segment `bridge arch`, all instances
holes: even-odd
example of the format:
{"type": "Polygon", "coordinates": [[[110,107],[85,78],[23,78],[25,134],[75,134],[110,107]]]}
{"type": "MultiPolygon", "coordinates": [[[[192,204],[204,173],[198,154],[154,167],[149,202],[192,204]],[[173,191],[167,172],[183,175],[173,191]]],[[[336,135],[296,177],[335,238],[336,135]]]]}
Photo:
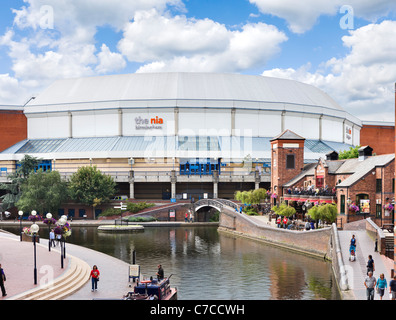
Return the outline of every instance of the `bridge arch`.
{"type": "Polygon", "coordinates": [[[194,203],[194,211],[196,212],[200,209],[204,207],[210,207],[214,208],[220,212],[222,211],[223,207],[229,207],[235,210],[238,206],[237,204],[229,200],[223,199],[202,199],[194,203]]]}

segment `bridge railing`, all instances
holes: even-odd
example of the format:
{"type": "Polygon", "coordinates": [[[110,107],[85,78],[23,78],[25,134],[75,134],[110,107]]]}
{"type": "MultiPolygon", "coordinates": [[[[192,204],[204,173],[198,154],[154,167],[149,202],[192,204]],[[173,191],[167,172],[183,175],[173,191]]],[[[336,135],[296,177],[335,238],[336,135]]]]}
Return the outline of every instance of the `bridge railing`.
{"type": "Polygon", "coordinates": [[[225,206],[229,207],[233,209],[238,209],[238,205],[232,201],[224,199],[201,199],[197,201],[194,204],[195,207],[205,206],[209,206],[216,207],[221,209],[225,206]]]}

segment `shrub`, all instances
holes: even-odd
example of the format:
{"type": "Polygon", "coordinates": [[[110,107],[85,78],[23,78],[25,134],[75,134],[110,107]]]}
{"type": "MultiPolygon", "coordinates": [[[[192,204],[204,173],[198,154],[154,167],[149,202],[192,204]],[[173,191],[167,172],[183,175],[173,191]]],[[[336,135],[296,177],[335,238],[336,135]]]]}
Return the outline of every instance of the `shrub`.
{"type": "Polygon", "coordinates": [[[131,213],[136,213],[144,209],[151,207],[155,206],[154,205],[153,203],[140,202],[136,203],[129,202],[128,204],[127,202],[127,211],[131,213]]]}
{"type": "Polygon", "coordinates": [[[155,221],[157,220],[153,217],[136,217],[130,216],[122,219],[125,221],[132,222],[150,222],[155,221]]]}

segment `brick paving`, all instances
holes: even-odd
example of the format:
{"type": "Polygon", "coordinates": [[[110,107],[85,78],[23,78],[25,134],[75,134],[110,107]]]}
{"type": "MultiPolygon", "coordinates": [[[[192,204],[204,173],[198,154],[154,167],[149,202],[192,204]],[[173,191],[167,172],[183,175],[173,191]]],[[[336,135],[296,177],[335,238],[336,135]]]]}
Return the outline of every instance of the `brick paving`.
{"type": "MultiPolygon", "coordinates": [[[[375,251],[375,242],[368,234],[365,229],[365,224],[360,223],[350,226],[339,232],[339,236],[342,254],[347,273],[348,283],[352,292],[356,300],[366,300],[366,289],[363,283],[366,276],[366,266],[368,259],[368,255],[372,255],[375,263],[375,271],[372,273],[377,280],[382,272],[383,273],[388,284],[388,288],[385,292],[383,300],[389,300],[389,283],[391,279],[391,269],[394,268],[394,261],[375,251]],[[357,240],[356,253],[356,261],[349,261],[349,244],[353,234],[354,234],[357,240]]],[[[374,299],[379,301],[379,295],[375,292],[374,299]]]]}
{"type": "Polygon", "coordinates": [[[34,267],[33,244],[25,241],[21,242],[19,237],[11,234],[0,232],[0,262],[5,272],[7,279],[5,285],[7,293],[7,297],[0,297],[0,300],[6,300],[12,298],[12,296],[25,292],[46,284],[49,277],[56,278],[62,275],[67,271],[69,264],[68,254],[79,258],[87,262],[90,266],[97,265],[101,273],[101,277],[98,286],[98,291],[91,293],[91,282],[89,281],[81,288],[76,292],[65,299],[66,300],[118,299],[120,299],[129,291],[128,282],[128,272],[129,264],[108,255],[89,249],[83,247],[70,244],[66,244],[66,258],[63,269],[61,269],[61,260],[59,248],[52,248],[50,253],[48,249],[48,241],[45,239],[40,239],[41,243],[36,245],[37,255],[37,266],[38,284],[34,286],[34,267]]]}
{"type": "Polygon", "coordinates": [[[69,259],[64,259],[64,269],[61,268],[61,259],[59,249],[52,248],[50,253],[48,247],[48,242],[36,244],[37,285],[34,284],[34,247],[32,242],[20,241],[19,236],[12,235],[4,232],[0,232],[0,262],[7,278],[5,285],[7,297],[0,297],[0,300],[7,299],[13,296],[46,284],[49,279],[55,279],[66,271],[69,264],[69,259]]]}

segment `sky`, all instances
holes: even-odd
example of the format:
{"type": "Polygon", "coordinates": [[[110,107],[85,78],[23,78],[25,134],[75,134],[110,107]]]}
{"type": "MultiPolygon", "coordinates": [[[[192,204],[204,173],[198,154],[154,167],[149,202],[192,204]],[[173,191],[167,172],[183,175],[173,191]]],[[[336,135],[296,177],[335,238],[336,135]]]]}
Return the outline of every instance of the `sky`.
{"type": "Polygon", "coordinates": [[[394,121],[396,69],[396,0],[390,0],[313,0],[0,0],[0,105],[22,105],[58,79],[104,75],[149,72],[205,72],[234,73],[285,78],[300,81],[317,87],[327,93],[342,107],[351,114],[364,120],[394,121]]]}

